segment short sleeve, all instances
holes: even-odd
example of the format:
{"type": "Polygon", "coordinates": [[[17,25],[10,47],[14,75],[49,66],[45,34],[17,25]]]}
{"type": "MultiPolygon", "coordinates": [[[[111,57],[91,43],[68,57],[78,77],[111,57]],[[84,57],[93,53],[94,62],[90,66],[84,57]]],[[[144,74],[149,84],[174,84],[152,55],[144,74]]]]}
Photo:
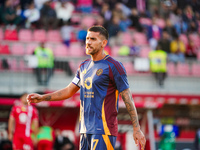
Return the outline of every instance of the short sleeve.
{"type": "Polygon", "coordinates": [[[16,107],[14,105],[11,110],[10,117],[11,115],[14,119],[16,116],[16,107]]]}
{"type": "Polygon", "coordinates": [[[79,67],[75,75],[75,76],[72,81],[72,83],[78,86],[79,88],[80,86],[80,69],[79,67]]]}
{"type": "Polygon", "coordinates": [[[118,91],[119,91],[119,93],[123,91],[124,91],[124,90],[129,88],[128,80],[127,78],[126,71],[122,63],[118,62],[117,65],[114,65],[112,71],[113,69],[113,74],[115,83],[118,91]]]}
{"type": "Polygon", "coordinates": [[[33,114],[32,118],[33,120],[36,119],[38,120],[38,112],[36,108],[34,106],[33,109],[33,114]]]}

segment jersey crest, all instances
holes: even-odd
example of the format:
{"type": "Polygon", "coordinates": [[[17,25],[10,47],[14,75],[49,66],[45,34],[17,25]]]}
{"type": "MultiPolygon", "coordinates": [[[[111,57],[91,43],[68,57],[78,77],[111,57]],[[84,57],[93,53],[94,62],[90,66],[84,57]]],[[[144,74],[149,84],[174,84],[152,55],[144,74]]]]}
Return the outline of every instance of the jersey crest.
{"type": "Polygon", "coordinates": [[[103,69],[99,68],[101,69],[99,69],[96,71],[96,75],[99,76],[103,73],[103,69]]]}

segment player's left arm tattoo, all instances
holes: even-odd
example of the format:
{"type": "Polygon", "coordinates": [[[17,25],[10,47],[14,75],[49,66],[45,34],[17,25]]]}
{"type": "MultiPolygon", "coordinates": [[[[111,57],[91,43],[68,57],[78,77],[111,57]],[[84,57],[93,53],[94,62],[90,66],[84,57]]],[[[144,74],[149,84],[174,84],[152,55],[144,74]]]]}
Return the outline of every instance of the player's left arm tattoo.
{"type": "Polygon", "coordinates": [[[127,110],[130,116],[131,120],[132,123],[134,128],[138,128],[140,127],[139,125],[137,113],[134,103],[133,104],[133,99],[131,94],[130,89],[125,89],[127,90],[122,91],[120,94],[125,104],[127,110]]]}

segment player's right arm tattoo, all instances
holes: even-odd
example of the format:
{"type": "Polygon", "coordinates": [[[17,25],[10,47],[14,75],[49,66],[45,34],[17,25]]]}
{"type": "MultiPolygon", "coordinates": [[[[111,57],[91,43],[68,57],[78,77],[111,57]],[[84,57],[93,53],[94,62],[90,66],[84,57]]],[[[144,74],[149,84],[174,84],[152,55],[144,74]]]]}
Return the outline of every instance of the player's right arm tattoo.
{"type": "Polygon", "coordinates": [[[61,91],[57,91],[59,92],[53,93],[53,95],[47,95],[44,97],[44,101],[53,101],[54,99],[58,99],[63,96],[63,92],[61,91]]]}
{"type": "Polygon", "coordinates": [[[50,101],[51,100],[51,96],[46,96],[44,99],[44,101],[50,101]]]}
{"type": "Polygon", "coordinates": [[[123,91],[119,94],[121,95],[124,102],[126,106],[126,108],[130,116],[131,120],[132,123],[134,128],[135,128],[139,127],[138,118],[135,106],[133,103],[132,95],[131,94],[129,89],[127,89],[123,91]]]}

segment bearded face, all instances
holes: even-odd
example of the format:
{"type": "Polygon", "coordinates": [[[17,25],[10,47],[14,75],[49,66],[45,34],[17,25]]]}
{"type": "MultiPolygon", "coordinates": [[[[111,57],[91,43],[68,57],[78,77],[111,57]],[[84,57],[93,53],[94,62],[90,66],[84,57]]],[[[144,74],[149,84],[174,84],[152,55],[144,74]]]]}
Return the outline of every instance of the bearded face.
{"type": "Polygon", "coordinates": [[[96,32],[88,31],[86,38],[86,48],[85,46],[86,50],[86,54],[89,55],[93,55],[98,53],[103,47],[103,38],[100,34],[99,36],[99,32],[96,32]]]}

